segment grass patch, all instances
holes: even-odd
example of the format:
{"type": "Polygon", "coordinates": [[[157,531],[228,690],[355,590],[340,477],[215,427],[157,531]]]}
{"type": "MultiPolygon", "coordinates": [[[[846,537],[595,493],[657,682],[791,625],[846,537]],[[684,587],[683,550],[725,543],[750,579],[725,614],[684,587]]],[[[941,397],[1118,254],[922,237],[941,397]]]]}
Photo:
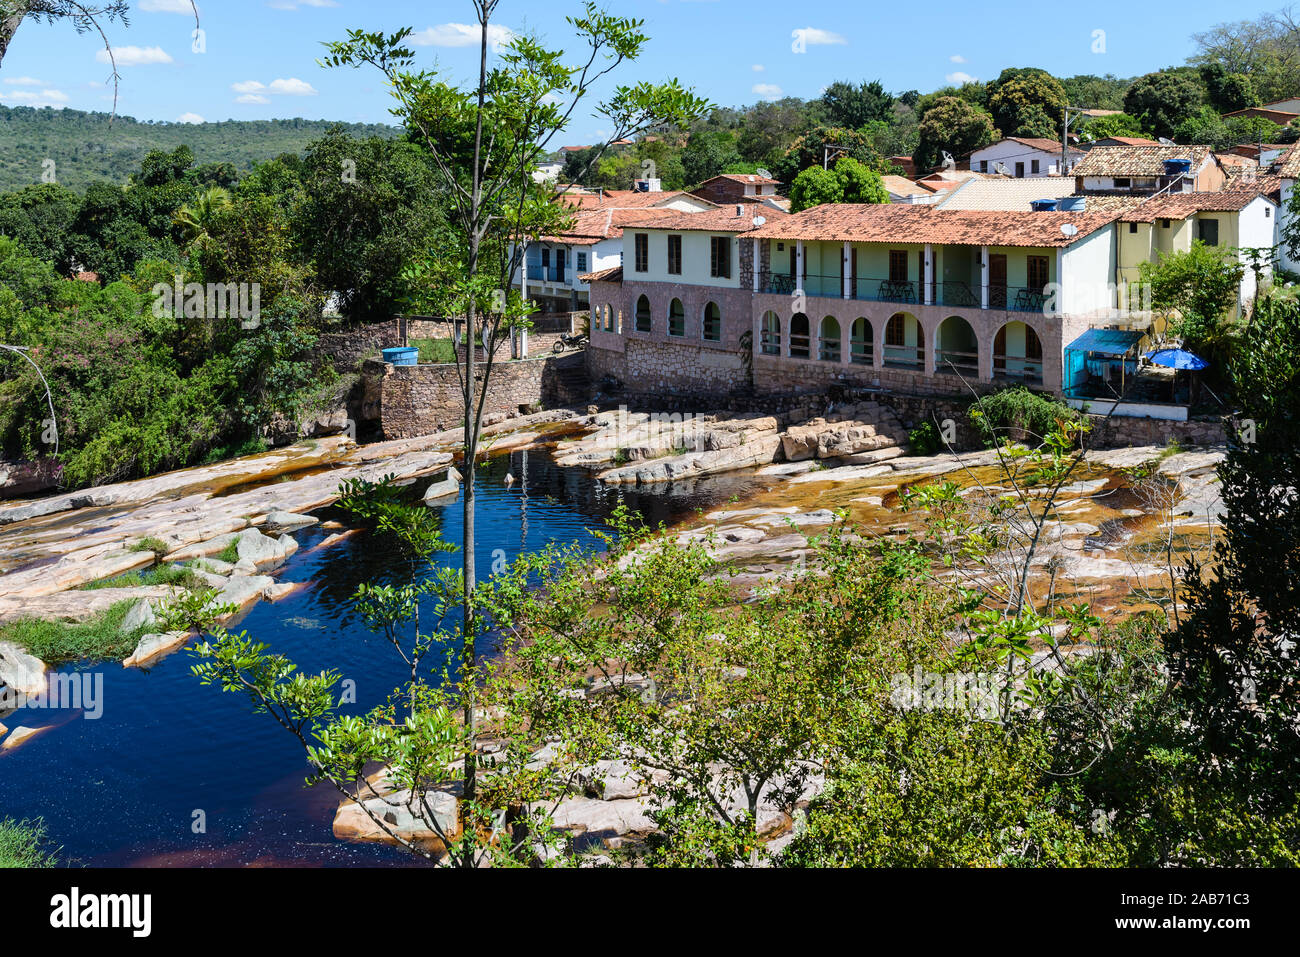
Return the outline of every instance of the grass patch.
{"type": "Polygon", "coordinates": [[[205,583],[191,569],[168,565],[155,567],[141,572],[131,572],[126,574],[94,581],[81,586],[79,590],[97,590],[107,588],[144,587],[161,585],[166,586],[178,586],[190,589],[202,587],[205,583]]]}
{"type": "Polygon", "coordinates": [[[0,641],[10,641],[47,663],[78,659],[96,659],[123,658],[134,649],[145,629],[141,628],[126,634],[119,634],[122,621],[136,600],[128,599],[116,603],[107,610],[84,622],[74,624],[30,618],[17,620],[0,626],[0,641]]]}
{"type": "Polygon", "coordinates": [[[132,544],[127,551],[136,552],[141,552],[152,551],[159,559],[163,556],[170,550],[166,544],[161,540],[155,537],[149,537],[132,544]]]}
{"type": "Polygon", "coordinates": [[[42,821],[16,821],[10,818],[2,818],[0,822],[0,868],[48,868],[56,865],[55,852],[46,849],[47,832],[42,821]]]}
{"type": "Polygon", "coordinates": [[[236,536],[215,556],[217,560],[230,564],[234,564],[239,561],[238,550],[239,536],[236,536]]]}
{"type": "Polygon", "coordinates": [[[418,361],[422,363],[452,363],[457,361],[457,354],[452,339],[440,339],[420,338],[409,340],[409,345],[418,349],[418,361]]]}

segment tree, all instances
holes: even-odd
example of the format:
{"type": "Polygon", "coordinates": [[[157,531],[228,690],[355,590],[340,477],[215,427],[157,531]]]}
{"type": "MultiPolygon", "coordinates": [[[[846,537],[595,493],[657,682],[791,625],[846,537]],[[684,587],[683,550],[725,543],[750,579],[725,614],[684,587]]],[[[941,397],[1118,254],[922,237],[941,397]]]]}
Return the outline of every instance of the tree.
{"type": "Polygon", "coordinates": [[[1166,639],[1179,699],[1187,708],[1189,735],[1205,745],[1194,772],[1237,792],[1266,815],[1294,810],[1300,790],[1300,666],[1295,652],[1300,611],[1300,511],[1293,500],[1300,485],[1300,314],[1295,300],[1269,297],[1259,301],[1230,365],[1231,382],[1241,410],[1220,474],[1225,511],[1224,534],[1216,539],[1213,562],[1205,567],[1191,560],[1184,573],[1188,599],[1183,626],[1166,639]]]}
{"type": "Polygon", "coordinates": [[[956,97],[942,97],[922,114],[918,134],[918,143],[914,157],[918,173],[928,172],[940,166],[943,160],[942,153],[946,152],[955,158],[996,141],[999,135],[992,116],[986,111],[956,97]]]}
{"type": "Polygon", "coordinates": [[[1137,79],[1129,89],[1124,98],[1124,111],[1140,120],[1143,126],[1159,137],[1172,137],[1178,125],[1198,113],[1204,101],[1204,90],[1196,70],[1180,68],[1147,74],[1137,79]]]}
{"type": "MultiPolygon", "coordinates": [[[[562,53],[548,49],[532,36],[518,35],[499,52],[499,64],[489,69],[489,25],[499,0],[474,0],[479,33],[479,66],[476,86],[464,90],[439,80],[433,72],[411,70],[415,54],[404,45],[412,32],[408,27],[389,35],[353,30],[346,40],[327,45],[326,66],[373,66],[388,80],[398,103],[396,109],[430,157],[449,197],[449,229],[440,264],[430,263],[424,277],[436,280],[421,287],[425,302],[441,306],[444,315],[462,317],[467,342],[483,341],[486,355],[481,369],[473,347],[457,354],[463,413],[463,484],[462,639],[458,664],[463,675],[475,675],[478,661],[475,640],[483,626],[476,600],[475,477],[483,415],[497,352],[517,327],[526,325],[531,308],[510,291],[524,255],[521,239],[555,232],[567,216],[554,189],[537,185],[530,174],[580,106],[585,104],[594,87],[622,63],[636,59],[647,40],[641,21],[609,15],[588,1],[580,15],[567,18],[586,54],[576,67],[565,66],[562,53]]],[[[609,141],[630,137],[657,126],[688,126],[710,106],[673,81],[659,86],[646,82],[618,87],[595,112],[611,131],[609,141]]],[[[464,756],[463,808],[474,808],[478,782],[476,753],[464,756]]],[[[477,719],[472,679],[459,688],[465,733],[472,738],[477,719]]]]}
{"type": "Polygon", "coordinates": [[[988,106],[996,125],[1004,136],[1052,136],[1059,133],[1066,99],[1065,91],[1058,80],[1046,71],[1035,68],[1010,68],[1002,71],[997,80],[989,85],[988,106]]]}
{"type": "Polygon", "coordinates": [[[885,188],[880,174],[874,170],[870,169],[851,157],[844,157],[835,164],[834,172],[841,185],[842,202],[849,203],[869,204],[888,203],[890,198],[885,188]]]}
{"type": "Polygon", "coordinates": [[[825,204],[843,202],[843,183],[835,172],[821,167],[809,167],[798,174],[791,185],[789,192],[792,212],[796,213],[811,207],[825,204]]]}
{"type": "Polygon", "coordinates": [[[872,169],[885,169],[885,162],[872,146],[870,138],[862,132],[843,128],[817,126],[798,137],[772,169],[773,175],[783,183],[791,184],[800,172],[814,166],[822,167],[829,161],[834,162],[840,157],[852,157],[872,169]]]}
{"type": "Polygon", "coordinates": [[[721,173],[729,167],[742,161],[736,147],[734,135],[726,131],[704,128],[693,133],[681,155],[681,162],[686,180],[690,185],[697,185],[721,173]]]}
{"type": "Polygon", "coordinates": [[[218,212],[230,204],[231,196],[227,189],[217,186],[210,186],[174,214],[173,220],[179,229],[183,241],[187,244],[204,241],[209,238],[209,232],[218,212]]]}
{"type": "Polygon", "coordinates": [[[1078,130],[1082,139],[1093,141],[1115,137],[1147,137],[1147,133],[1142,127],[1140,121],[1126,113],[1106,115],[1088,119],[1078,130]]]}
{"type": "Polygon", "coordinates": [[[1139,268],[1140,281],[1150,285],[1152,304],[1155,308],[1175,313],[1170,328],[1174,335],[1182,339],[1187,349],[1219,353],[1226,353],[1228,331],[1222,321],[1226,313],[1237,303],[1244,268],[1230,249],[1207,246],[1198,239],[1188,251],[1162,254],[1156,262],[1143,262],[1139,268]]]}
{"type": "Polygon", "coordinates": [[[1212,63],[1201,67],[1200,76],[1206,88],[1208,98],[1215,110],[1222,114],[1260,105],[1261,101],[1249,76],[1242,73],[1228,73],[1220,63],[1212,63]]]}
{"type": "Polygon", "coordinates": [[[855,85],[841,81],[832,82],[823,92],[821,102],[825,107],[829,125],[838,126],[859,130],[873,122],[888,121],[892,116],[894,98],[885,91],[880,80],[855,85]]]}

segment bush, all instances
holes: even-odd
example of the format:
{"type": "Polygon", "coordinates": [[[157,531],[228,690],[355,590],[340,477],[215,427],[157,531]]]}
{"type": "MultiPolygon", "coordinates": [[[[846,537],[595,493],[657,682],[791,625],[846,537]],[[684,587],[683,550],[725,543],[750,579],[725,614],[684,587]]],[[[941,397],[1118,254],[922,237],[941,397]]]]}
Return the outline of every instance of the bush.
{"type": "Polygon", "coordinates": [[[55,852],[46,849],[47,832],[41,820],[29,821],[17,821],[11,818],[2,818],[0,822],[0,868],[48,868],[56,865],[55,852]]]}
{"type": "Polygon", "coordinates": [[[1032,392],[1023,386],[1016,386],[981,397],[970,406],[967,413],[968,418],[991,448],[1005,438],[1019,440],[1029,436],[1045,436],[1060,422],[1071,422],[1080,419],[1079,413],[1053,397],[1032,392]]]}
{"type": "Polygon", "coordinates": [[[908,433],[908,439],[912,452],[917,455],[933,455],[939,450],[939,431],[932,421],[926,420],[908,433]]]}

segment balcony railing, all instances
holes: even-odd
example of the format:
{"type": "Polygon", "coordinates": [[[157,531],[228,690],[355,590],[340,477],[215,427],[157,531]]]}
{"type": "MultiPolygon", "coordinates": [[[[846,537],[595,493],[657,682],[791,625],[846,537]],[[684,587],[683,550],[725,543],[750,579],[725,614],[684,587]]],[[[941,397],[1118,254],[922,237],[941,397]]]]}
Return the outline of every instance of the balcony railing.
{"type": "MultiPolygon", "coordinates": [[[[849,281],[849,298],[853,300],[910,304],[925,304],[926,284],[915,280],[858,277],[849,281]]],[[[1041,289],[1029,287],[989,286],[988,308],[993,310],[1041,312],[1050,297],[1041,289]]],[[[982,291],[979,284],[956,280],[930,283],[930,304],[971,309],[982,309],[982,291]]],[[[841,299],[844,293],[844,279],[837,275],[822,275],[808,274],[800,285],[806,296],[841,299]]],[[[795,278],[787,274],[771,274],[762,289],[769,294],[790,295],[796,291],[795,278]]]]}
{"type": "Polygon", "coordinates": [[[573,274],[567,267],[561,268],[553,265],[549,266],[535,265],[529,264],[526,271],[528,281],[566,283],[573,274]]]}
{"type": "Polygon", "coordinates": [[[1024,382],[1030,384],[1041,384],[1043,367],[1041,359],[1033,359],[1022,356],[1016,356],[993,354],[993,378],[998,379],[1004,379],[1024,382]]]}

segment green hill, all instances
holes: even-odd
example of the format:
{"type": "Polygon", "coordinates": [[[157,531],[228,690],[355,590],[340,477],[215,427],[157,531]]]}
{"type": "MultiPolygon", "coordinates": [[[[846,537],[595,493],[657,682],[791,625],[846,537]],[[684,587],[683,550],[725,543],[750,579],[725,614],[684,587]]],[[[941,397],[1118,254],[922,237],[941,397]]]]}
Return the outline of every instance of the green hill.
{"type": "Polygon", "coordinates": [[[358,124],[300,118],[191,124],[143,121],[119,115],[110,122],[110,114],[63,109],[0,106],[0,193],[42,181],[43,161],[53,159],[58,183],[79,190],[95,179],[124,183],[129,174],[139,170],[142,159],[150,149],[172,150],[184,143],[192,148],[197,164],[231,162],[241,171],[286,152],[299,152],[333,126],[340,126],[357,138],[398,136],[400,129],[384,124],[358,124]]]}

